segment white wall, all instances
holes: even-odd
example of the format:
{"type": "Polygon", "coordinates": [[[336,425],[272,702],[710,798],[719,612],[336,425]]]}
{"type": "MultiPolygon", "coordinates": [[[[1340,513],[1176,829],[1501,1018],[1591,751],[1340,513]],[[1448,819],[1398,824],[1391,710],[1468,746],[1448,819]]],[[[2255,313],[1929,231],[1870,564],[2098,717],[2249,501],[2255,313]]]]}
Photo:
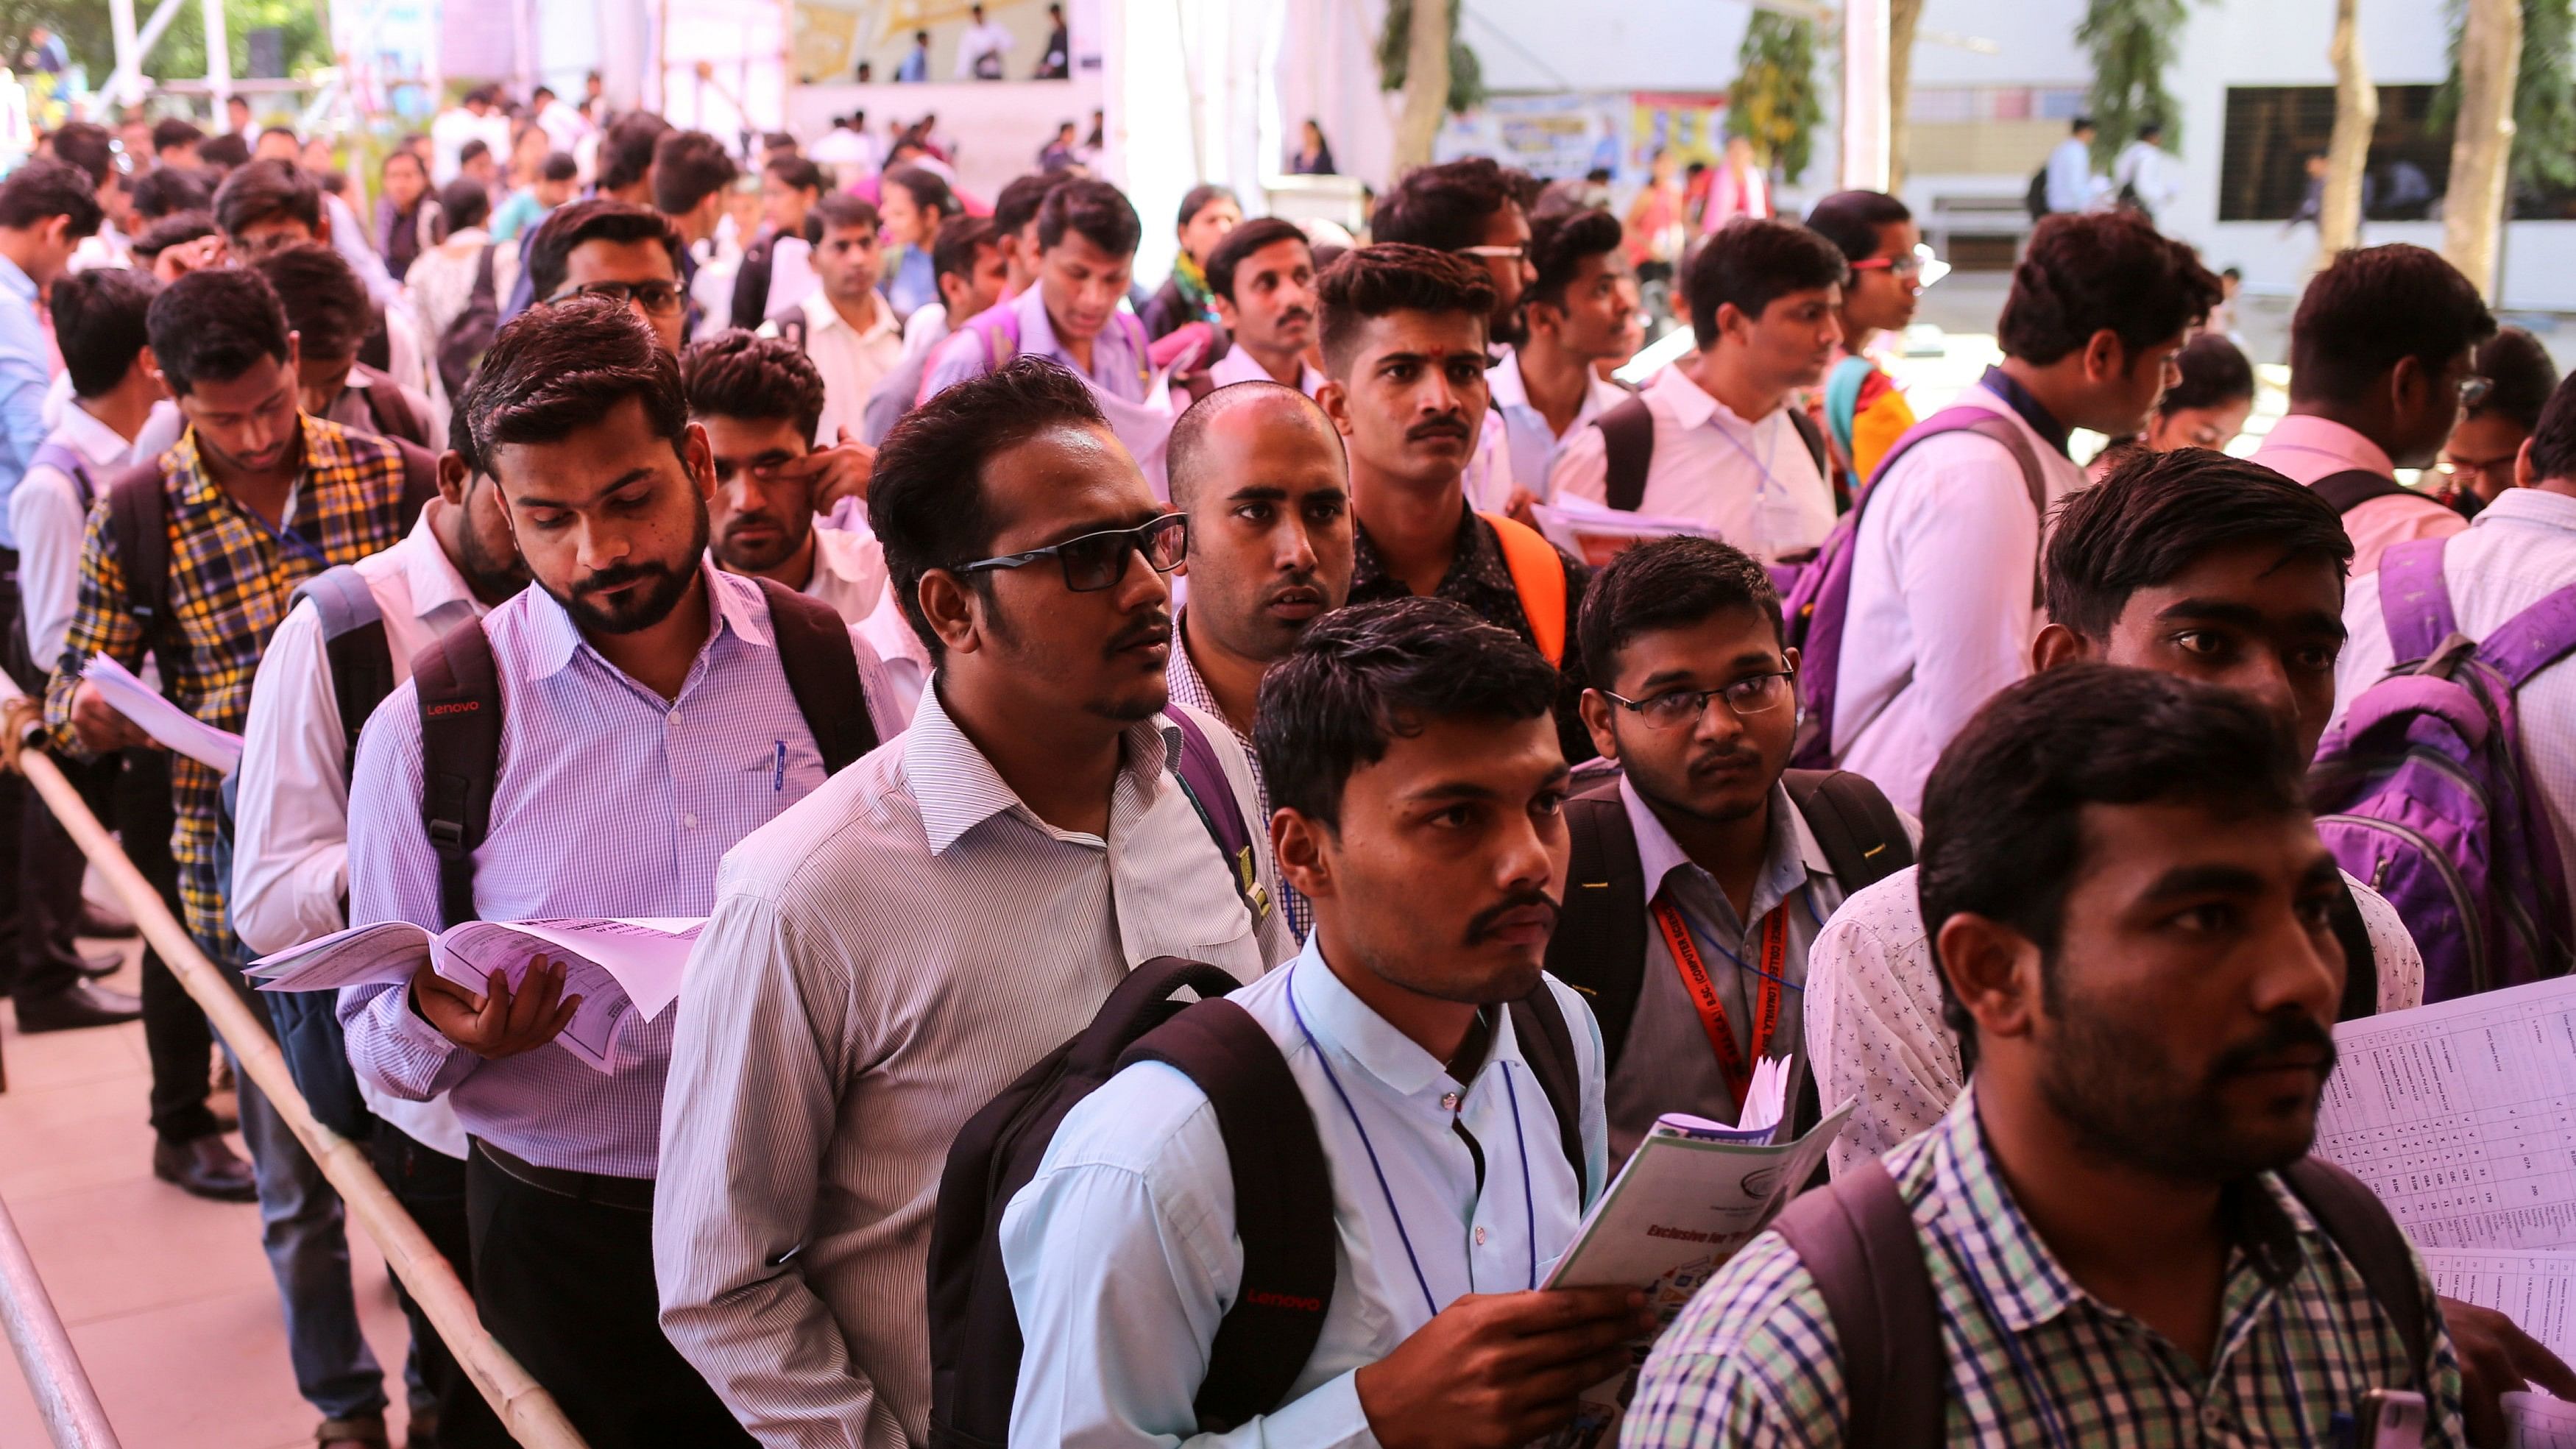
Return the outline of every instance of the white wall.
{"type": "Polygon", "coordinates": [[[1466,7],[1461,38],[1478,54],[1489,89],[1499,90],[1623,91],[1628,90],[1709,91],[1724,89],[1736,73],[1736,57],[1752,8],[1741,0],[1501,0],[1461,0],[1466,7]]]}

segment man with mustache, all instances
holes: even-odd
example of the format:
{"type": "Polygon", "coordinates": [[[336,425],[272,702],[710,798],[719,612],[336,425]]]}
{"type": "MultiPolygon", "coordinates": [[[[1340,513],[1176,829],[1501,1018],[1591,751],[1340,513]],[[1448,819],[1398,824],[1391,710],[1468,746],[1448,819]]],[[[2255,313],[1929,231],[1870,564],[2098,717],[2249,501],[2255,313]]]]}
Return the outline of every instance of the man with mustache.
{"type": "MultiPolygon", "coordinates": [[[[1180,613],[1167,676],[1174,701],[1222,719],[1250,750],[1262,680],[1316,618],[1342,605],[1349,593],[1353,549],[1346,462],[1339,438],[1320,409],[1292,388],[1266,380],[1219,388],[1184,413],[1173,431],[1169,464],[1174,506],[1188,518],[1193,550],[1181,571],[1189,578],[1189,605],[1180,613]]],[[[1291,889],[1283,902],[1293,931],[1302,939],[1311,925],[1310,906],[1291,889]]],[[[1252,763],[1261,805],[1257,830],[1265,830],[1272,806],[1255,757],[1252,763]]]]}
{"type": "MultiPolygon", "coordinates": [[[[688,422],[677,361],[621,299],[575,298],[535,309],[504,328],[465,397],[465,468],[492,477],[534,586],[432,644],[363,735],[349,797],[351,922],[702,916],[713,903],[718,861],[733,844],[813,790],[853,744],[849,724],[875,662],[865,649],[813,668],[823,643],[848,637],[836,615],[776,584],[720,572],[706,555],[714,471],[705,429],[688,422]],[[458,729],[498,712],[476,779],[458,729]],[[486,802],[479,829],[457,795],[486,802]]],[[[659,1332],[649,1237],[673,1014],[620,1022],[603,1071],[554,1042],[576,1008],[562,962],[537,958],[515,982],[498,970],[475,992],[420,966],[408,987],[352,986],[338,1004],[352,1066],[380,1092],[411,1101],[447,1094],[474,1145],[465,1174],[475,1296],[484,1325],[545,1385],[592,1446],[744,1444],[749,1438],[659,1332]]]]}
{"type": "Polygon", "coordinates": [[[1028,356],[930,397],[894,428],[879,453],[869,503],[898,600],[938,668],[909,729],[730,853],[679,1005],[654,1224],[663,1331],[769,1448],[925,1443],[932,1393],[925,1282],[937,1185],[958,1128],[989,1098],[1087,1024],[1131,967],[1167,954],[1208,962],[1246,982],[1292,955],[1265,837],[1241,891],[1206,817],[1254,818],[1259,803],[1244,753],[1223,721],[1171,703],[1166,679],[1174,639],[1166,575],[1186,556],[1188,520],[1160,507],[1081,378],[1048,359],[1028,356]],[[1194,732],[1224,780],[1223,795],[1183,785],[1176,756],[1194,732]]]}
{"type": "Polygon", "coordinates": [[[1688,261],[1685,288],[1698,350],[1660,371],[1637,398],[1609,411],[1568,441],[1549,482],[1563,496],[1654,515],[1691,519],[1767,563],[1808,552],[1820,544],[1836,518],[1821,434],[1789,398],[1796,389],[1818,384],[1840,338],[1838,311],[1848,271],[1839,249],[1793,220],[1759,219],[1731,225],[1708,240],[1688,261]],[[1643,467],[1638,463],[1628,435],[1643,443],[1643,467]],[[1623,456],[1615,478],[1612,452],[1623,456]]]}
{"type": "MultiPolygon", "coordinates": [[[[2372,1424],[2366,1390],[2421,1394],[2427,1449],[2463,1443],[2461,1370],[2422,1266],[2366,1188],[2303,1161],[2335,1054],[2330,1032],[2345,973],[2331,915],[2345,888],[2304,804],[2303,758],[2278,712],[2245,693],[2146,670],[2084,664],[2045,672],[1990,701],[1944,753],[1927,782],[1919,896],[1940,960],[1944,1020],[1975,1047],[1975,1080],[1937,1127],[1830,1189],[1835,1200],[1792,1205],[1793,1230],[1833,1208],[1886,1228],[1864,1234],[1881,1292],[1913,1279],[1930,1300],[1870,1325],[1891,1340],[1938,1343],[1917,1373],[1934,1378],[1940,1408],[1923,1439],[1956,1444],[2330,1443],[2339,1417],[2372,1424]],[[1899,1234],[1921,1253],[1897,1258],[1899,1234]]],[[[1775,1228],[1740,1251],[1695,1297],[1648,1357],[1624,1429],[1628,1442],[1675,1446],[1915,1442],[1916,1424],[1853,1380],[1918,1381],[1851,1346],[1859,1315],[1829,1308],[1826,1293],[1858,1278],[1859,1259],[1809,1261],[1775,1228]],[[1871,1414],[1910,1422],[1874,1436],[1853,1426],[1871,1414]]]]}
{"type": "Polygon", "coordinates": [[[1489,380],[1494,409],[1504,423],[1516,484],[1535,501],[1546,501],[1552,465],[1594,420],[1629,399],[1629,391],[1595,371],[1602,363],[1621,364],[1635,351],[1627,336],[1635,310],[1633,281],[1623,253],[1624,231],[1618,219],[1599,207],[1552,212],[1533,220],[1528,250],[1534,275],[1523,302],[1524,338],[1495,365],[1489,380]]]}
{"type": "Polygon", "coordinates": [[[1001,1224],[1001,1249],[1025,1342],[1010,1438],[1028,1444],[1516,1446],[1565,1424],[1575,1394],[1625,1365],[1623,1344],[1653,1325],[1640,1294],[1624,1288],[1540,1290],[1539,1283],[1606,1179],[1599,1037],[1579,996],[1540,969],[1564,880],[1566,766],[1553,736],[1554,671],[1523,642],[1444,600],[1410,599],[1348,608],[1315,625],[1263,683],[1259,751],[1280,808],[1271,826],[1284,874],[1315,904],[1315,930],[1293,965],[1229,996],[1274,1042],[1312,1118],[1331,1180],[1338,1270],[1314,1350],[1280,1404],[1206,1435],[1192,1402],[1244,1264],[1227,1146],[1207,1093],[1167,1065],[1133,1065],[1072,1108],[1001,1224]],[[1543,1014],[1564,1026],[1581,1159],[1572,1162],[1539,1061],[1557,1048],[1523,1035],[1543,1014]]]}
{"type": "MultiPolygon", "coordinates": [[[[1370,219],[1372,241],[1418,246],[1464,258],[1490,282],[1486,342],[1495,361],[1509,358],[1526,334],[1521,300],[1537,279],[1531,256],[1532,227],[1526,204],[1540,189],[1536,178],[1483,156],[1413,168],[1380,200],[1370,219]]],[[[1464,467],[1466,494],[1481,507],[1506,508],[1518,492],[1539,493],[1544,480],[1516,479],[1513,454],[1502,418],[1488,412],[1477,427],[1475,451],[1464,467]]]]}
{"type": "Polygon", "coordinates": [[[1754,1064],[1767,1055],[1797,1059],[1796,1115],[1809,1125],[1818,1116],[1801,1037],[1810,947],[1847,894],[1910,861],[1918,828],[1858,776],[1783,775],[1795,736],[1797,651],[1783,646],[1780,598],[1762,564],[1734,546],[1679,536],[1630,547],[1593,576],[1580,623],[1596,686],[1582,696],[1583,717],[1603,757],[1623,766],[1621,778],[1586,787],[1567,807],[1576,832],[1567,924],[1550,946],[1550,970],[1590,994],[1606,1040],[1612,1160],[1624,1161],[1664,1112],[1683,1111],[1718,1121],[1737,1121],[1754,1064]]]}
{"type": "Polygon", "coordinates": [[[1216,244],[1206,261],[1206,279],[1212,308],[1232,339],[1230,350],[1207,370],[1213,386],[1265,379],[1295,388],[1313,398],[1325,379],[1305,358],[1316,339],[1315,263],[1310,242],[1294,223],[1272,216],[1241,223],[1216,244]]]}

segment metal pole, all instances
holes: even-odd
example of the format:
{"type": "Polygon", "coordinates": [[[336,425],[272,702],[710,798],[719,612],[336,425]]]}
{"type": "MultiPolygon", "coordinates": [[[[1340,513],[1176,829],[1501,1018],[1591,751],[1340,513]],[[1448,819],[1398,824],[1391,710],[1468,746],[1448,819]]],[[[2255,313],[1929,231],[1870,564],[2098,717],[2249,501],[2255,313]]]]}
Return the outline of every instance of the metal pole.
{"type": "Polygon", "coordinates": [[[4,1325],[41,1419],[56,1449],[119,1449],[119,1444],[5,1203],[0,1205],[0,1327],[4,1325]]]}
{"type": "Polygon", "coordinates": [[[133,0],[110,0],[110,12],[114,68],[109,84],[102,92],[102,100],[113,102],[118,98],[117,81],[130,72],[139,71],[140,59],[136,51],[137,33],[133,0]]]}
{"type": "MultiPolygon", "coordinates": [[[[145,23],[139,35],[133,38],[129,58],[121,56],[116,69],[102,90],[102,97],[124,104],[133,104],[142,98],[141,66],[178,14],[181,0],[160,0],[153,13],[145,23]]],[[[130,12],[131,0],[117,0],[130,12]]]]}
{"type": "Polygon", "coordinates": [[[1889,180],[1890,136],[1889,58],[1890,40],[1888,0],[1846,0],[1844,11],[1841,103],[1841,186],[1847,189],[1884,190],[1889,180]]]}
{"type": "Polygon", "coordinates": [[[201,0],[207,59],[207,79],[211,96],[212,118],[219,121],[224,116],[226,104],[232,93],[229,65],[229,46],[223,0],[201,0]]]}

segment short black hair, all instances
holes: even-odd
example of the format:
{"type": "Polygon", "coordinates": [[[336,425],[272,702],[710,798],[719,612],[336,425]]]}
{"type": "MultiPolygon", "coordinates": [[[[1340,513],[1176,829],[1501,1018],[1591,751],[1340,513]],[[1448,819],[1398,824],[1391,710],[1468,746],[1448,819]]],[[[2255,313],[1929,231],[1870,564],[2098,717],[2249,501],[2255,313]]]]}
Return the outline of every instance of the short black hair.
{"type": "Polygon", "coordinates": [[[652,176],[654,208],[668,215],[684,215],[702,204],[706,198],[732,184],[740,174],[738,165],[713,136],[698,130],[663,133],[655,144],[652,176]]]}
{"type": "Polygon", "coordinates": [[[1267,671],[1259,693],[1253,737],[1273,806],[1293,810],[1336,831],[1347,778],[1358,768],[1382,760],[1395,737],[1417,735],[1433,721],[1464,718],[1507,722],[1546,719],[1559,691],[1557,670],[1516,634],[1479,618],[1460,604],[1443,598],[1415,596],[1349,607],[1321,617],[1306,629],[1291,652],[1267,671]]]}
{"type": "Polygon", "coordinates": [[[205,133],[191,122],[179,117],[167,117],[155,123],[151,132],[151,144],[156,154],[160,151],[181,148],[200,143],[205,139],[205,133]]]}
{"type": "Polygon", "coordinates": [[[603,191],[623,190],[642,182],[653,170],[658,140],[671,129],[670,123],[656,113],[637,111],[619,115],[602,138],[597,163],[599,169],[598,184],[603,191]]]}
{"type": "Polygon", "coordinates": [[[880,178],[880,197],[885,186],[892,185],[903,189],[917,208],[944,218],[960,211],[962,207],[948,183],[935,173],[919,166],[897,165],[888,168],[880,178]]]}
{"type": "Polygon", "coordinates": [[[2164,236],[2135,211],[2052,215],[2040,220],[2016,269],[1998,324],[1998,340],[2004,354],[2044,367],[2084,348],[2098,331],[2114,332],[2131,367],[2148,348],[2174,339],[2205,316],[2222,296],[2220,285],[2188,244],[2164,236]]]}
{"type": "MultiPolygon", "coordinates": [[[[870,524],[884,544],[886,565],[903,614],[935,660],[945,649],[918,606],[918,586],[925,573],[973,561],[989,554],[997,525],[985,495],[984,469],[992,458],[1054,428],[1105,429],[1107,425],[1087,383],[1060,363],[1024,353],[995,372],[946,388],[907,412],[886,437],[875,457],[868,495],[870,524]]],[[[965,575],[973,587],[986,587],[986,574],[965,575]]]]}
{"type": "Polygon", "coordinates": [[[882,223],[878,208],[863,197],[836,191],[822,196],[808,214],[807,228],[809,239],[819,241],[826,229],[861,228],[874,236],[882,223]]]}
{"type": "Polygon", "coordinates": [[[1076,177],[1048,194],[1038,213],[1038,238],[1042,250],[1055,248],[1068,230],[1078,234],[1110,256],[1133,256],[1142,238],[1142,225],[1126,195],[1110,183],[1095,178],[1076,177]]]}
{"type": "Polygon", "coordinates": [[[676,451],[686,431],[687,410],[678,361],[662,348],[654,332],[624,302],[604,297],[578,297],[550,307],[532,308],[501,329],[458,405],[469,420],[465,460],[470,471],[494,477],[489,459],[499,446],[554,440],[569,431],[595,425],[630,398],[642,403],[652,435],[671,441],[676,451]]]}
{"type": "Polygon", "coordinates": [[[1496,293],[1486,269],[1451,253],[1403,243],[1380,243],[1349,250],[1322,271],[1317,281],[1320,338],[1328,367],[1337,377],[1346,371],[1361,328],[1369,321],[1398,311],[1465,314],[1484,323],[1496,304],[1496,293]]]}
{"type": "Polygon", "coordinates": [[[2157,452],[2140,450],[2111,469],[2099,483],[2073,493],[2057,507],[2043,561],[2043,583],[2049,619],[2095,643],[2107,638],[2134,592],[2168,583],[2215,549],[2256,544],[2279,550],[2275,568],[2295,561],[2329,561],[2343,575],[2353,558],[2353,545],[2340,516],[2319,494],[2260,464],[2201,447],[2157,452]]]}
{"type": "Polygon", "coordinates": [[[104,221],[104,211],[96,196],[96,184],[86,171],[63,160],[40,156],[25,163],[0,182],[0,228],[19,230],[35,227],[55,217],[67,218],[67,235],[75,240],[93,235],[104,221]]]}
{"type": "Polygon", "coordinates": [[[1047,197],[1056,189],[1074,178],[1070,172],[1060,170],[1021,175],[1006,184],[996,198],[991,217],[998,236],[1010,236],[1024,230],[1037,216],[1047,197]]]}
{"type": "Polygon", "coordinates": [[[1771,624],[1776,640],[1784,637],[1780,593],[1763,565],[1732,545],[1705,538],[1677,536],[1642,543],[1624,550],[1595,572],[1583,596],[1577,631],[1584,661],[1603,686],[1616,675],[1616,652],[1640,633],[1697,624],[1724,609],[1745,609],[1758,613],[1771,624]]]}
{"type": "Polygon", "coordinates": [[[470,138],[460,145],[457,158],[460,168],[478,159],[490,158],[491,148],[488,142],[480,138],[470,138]]]}
{"type": "Polygon", "coordinates": [[[809,158],[796,154],[781,154],[773,157],[766,162],[763,169],[768,174],[776,177],[791,190],[820,192],[826,188],[826,181],[820,167],[809,158]]]}
{"type": "Polygon", "coordinates": [[[134,237],[129,250],[138,265],[149,268],[169,246],[183,244],[219,234],[211,213],[203,210],[172,213],[153,221],[134,237]]]}
{"type": "MultiPolygon", "coordinates": [[[[2235,820],[2306,814],[2303,766],[2286,723],[2252,695],[2155,671],[2083,663],[2047,671],[2010,686],[1986,703],[1942,753],[1925,786],[1917,890],[1922,928],[1935,949],[1942,926],[1955,914],[1974,913],[2008,925],[2041,948],[2043,998],[2053,1003],[2065,900],[2088,865],[2082,814],[2085,805],[2191,804],[2235,820]]],[[[1973,1067],[1976,1025],[1940,970],[1943,1015],[1973,1067]]]]}
{"type": "Polygon", "coordinates": [[[576,158],[568,152],[556,151],[548,154],[540,169],[541,180],[557,183],[575,181],[579,174],[579,164],[576,158]]]}
{"type": "Polygon", "coordinates": [[[681,356],[681,373],[689,413],[694,417],[791,420],[801,438],[813,439],[825,404],[825,384],[818,370],[799,347],[782,339],[764,338],[742,329],[729,329],[687,347],[681,356]]]}
{"type": "Polygon", "coordinates": [[[1415,245],[1445,252],[1482,244],[1491,217],[1505,207],[1520,204],[1525,174],[1502,166],[1488,157],[1472,157],[1441,164],[1421,166],[1406,174],[1377,204],[1371,219],[1371,240],[1415,245]]]}
{"type": "Polygon", "coordinates": [[[2412,357],[2433,373],[2494,334],[2497,323],[2473,284],[2438,252],[2409,244],[2397,243],[2343,251],[2308,283],[2292,319],[2290,395],[2293,401],[2356,402],[2404,358],[2412,357]]]}
{"type": "Polygon", "coordinates": [[[297,334],[301,350],[306,356],[332,359],[356,356],[377,322],[377,312],[354,268],[328,243],[310,241],[272,248],[248,261],[271,285],[284,307],[290,329],[297,334]]]}
{"type": "Polygon", "coordinates": [[[113,136],[102,126],[84,121],[68,121],[47,139],[47,146],[55,158],[77,167],[89,175],[94,186],[104,185],[115,172],[113,136]]]}
{"type": "Polygon", "coordinates": [[[1791,293],[1842,285],[1850,276],[1843,252],[1821,235],[1796,222],[1774,218],[1746,218],[1727,224],[1688,260],[1685,287],[1694,339],[1702,350],[1714,346],[1719,336],[1717,314],[1721,304],[1730,304],[1750,319],[1759,319],[1771,302],[1791,293]]]}
{"type": "Polygon", "coordinates": [[[1600,208],[1583,208],[1546,214],[1533,220],[1528,256],[1537,278],[1525,293],[1525,299],[1563,307],[1567,289],[1583,262],[1591,257],[1618,253],[1624,243],[1624,230],[1618,218],[1600,208]]]}
{"type": "Polygon", "coordinates": [[[2070,134],[2081,131],[2098,129],[2094,118],[2089,115],[2080,114],[2073,117],[2070,124],[2070,134]]]}
{"type": "Polygon", "coordinates": [[[2530,467],[2536,480],[2576,480],[2576,375],[2571,375],[2557,386],[2544,408],[2528,442],[2530,467]]]}
{"type": "Polygon", "coordinates": [[[236,133],[227,132],[213,136],[200,143],[198,150],[200,161],[220,171],[227,171],[248,163],[251,158],[249,144],[236,133]]]}
{"type": "Polygon", "coordinates": [[[943,226],[932,247],[934,279],[944,276],[954,276],[971,282],[979,252],[995,247],[997,239],[994,226],[989,218],[961,217],[943,226]]]}
{"type": "Polygon", "coordinates": [[[301,223],[318,236],[324,223],[320,188],[311,175],[292,162],[270,158],[237,167],[225,179],[215,194],[215,210],[219,226],[228,237],[237,238],[249,227],[280,217],[301,223]]]}
{"type": "Polygon", "coordinates": [[[568,204],[548,216],[527,242],[526,261],[534,298],[541,303],[562,287],[569,253],[584,242],[599,240],[621,243],[651,240],[661,242],[672,259],[675,278],[684,274],[681,263],[682,246],[673,224],[657,211],[600,196],[568,204]]]}
{"type": "Polygon", "coordinates": [[[2465,416],[2498,415],[2527,433],[2534,429],[2559,380],[2551,355],[2533,334],[2519,327],[2505,326],[2478,348],[2474,361],[2475,374],[2488,379],[2488,392],[2465,416]]]}
{"type": "Polygon", "coordinates": [[[489,192],[477,182],[461,177],[439,191],[439,201],[446,227],[451,232],[484,225],[490,216],[491,208],[489,192]]]}
{"type": "Polygon", "coordinates": [[[1304,232],[1292,222],[1277,217],[1264,217],[1246,221],[1234,228],[1211,250],[1203,268],[1209,295],[1225,297],[1232,302],[1235,273],[1244,259],[1269,246],[1293,240],[1311,246],[1304,232]]]}
{"type": "MultiPolygon", "coordinates": [[[[1212,183],[1202,183],[1188,190],[1180,204],[1175,225],[1177,229],[1187,227],[1201,211],[1220,200],[1235,202],[1239,210],[1241,204],[1235,192],[1229,187],[1212,183]]],[[[1061,129],[1073,130],[1073,122],[1063,122],[1061,129]]]]}
{"type": "Polygon", "coordinates": [[[130,202],[137,216],[146,221],[152,221],[183,212],[211,212],[215,182],[200,168],[172,165],[155,167],[130,181],[128,187],[130,202]]]}
{"type": "Polygon", "coordinates": [[[2224,334],[2205,332],[2196,336],[2175,355],[2179,377],[2162,393],[2157,406],[2159,414],[2169,416],[2186,409],[2212,407],[2255,397],[2256,379],[2250,362],[2239,348],[2224,334]]]}
{"type": "Polygon", "coordinates": [[[219,268],[190,272],[161,290],[148,307],[147,331],[157,364],[174,394],[186,396],[199,380],[224,381],[239,377],[263,359],[284,364],[289,358],[288,324],[282,304],[265,277],[249,268],[219,268]]]}
{"type": "Polygon", "coordinates": [[[2164,124],[2160,118],[2148,117],[2138,124],[2136,132],[2138,139],[2152,140],[2161,136],[2165,129],[2164,124]]]}
{"type": "Polygon", "coordinates": [[[147,314],[158,287],[148,271],[106,267],[68,273],[50,288],[48,309],[67,374],[78,397],[95,398],[110,392],[125,378],[140,351],[148,344],[147,314]]]}
{"type": "Polygon", "coordinates": [[[1912,220],[1912,213],[1902,200],[1884,192],[1855,189],[1835,192],[1818,201],[1807,216],[1805,225],[1836,246],[1850,263],[1872,258],[1880,248],[1879,228],[1912,220]]]}

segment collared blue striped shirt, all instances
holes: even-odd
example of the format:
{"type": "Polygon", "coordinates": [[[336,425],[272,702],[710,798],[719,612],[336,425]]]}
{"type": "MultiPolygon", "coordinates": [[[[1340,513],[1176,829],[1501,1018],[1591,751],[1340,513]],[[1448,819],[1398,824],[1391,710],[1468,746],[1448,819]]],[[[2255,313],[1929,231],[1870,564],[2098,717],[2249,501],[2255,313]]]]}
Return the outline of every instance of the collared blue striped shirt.
{"type": "Polygon", "coordinates": [[[0,256],[0,547],[13,549],[18,546],[7,517],[8,496],[31,463],[35,450],[48,435],[42,406],[51,378],[50,352],[35,310],[39,288],[18,265],[0,256]]]}

